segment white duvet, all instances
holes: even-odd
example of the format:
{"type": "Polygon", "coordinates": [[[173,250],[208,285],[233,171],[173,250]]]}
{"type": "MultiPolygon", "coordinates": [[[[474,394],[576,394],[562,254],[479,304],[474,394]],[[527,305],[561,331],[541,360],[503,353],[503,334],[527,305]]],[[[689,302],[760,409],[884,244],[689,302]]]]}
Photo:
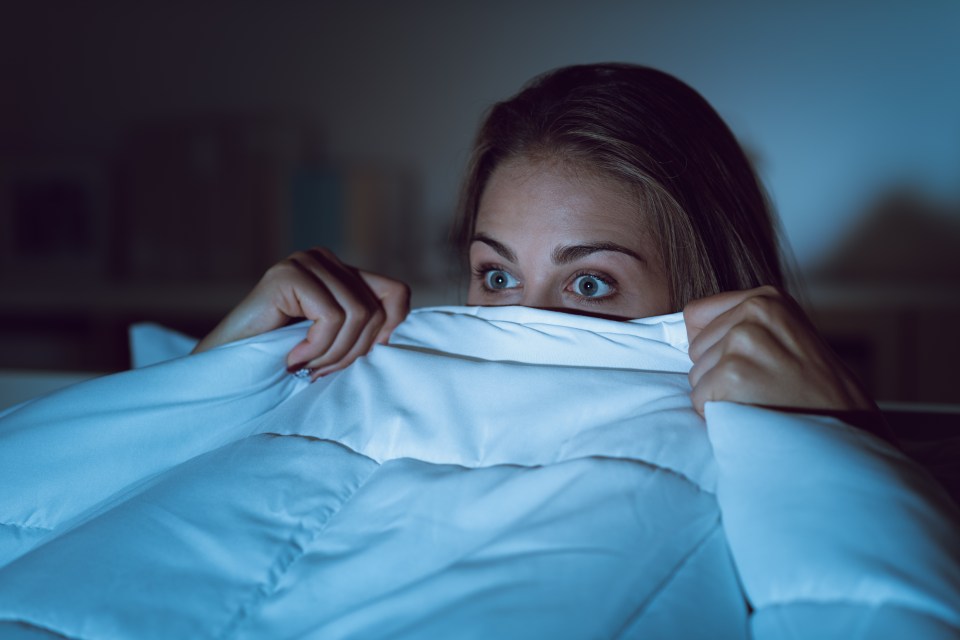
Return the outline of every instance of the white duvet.
{"type": "Polygon", "coordinates": [[[15,408],[0,419],[0,637],[141,638],[614,638],[956,637],[960,632],[960,514],[928,476],[885,443],[834,420],[785,414],[729,403],[709,404],[706,424],[690,409],[685,330],[679,314],[626,323],[530,309],[449,307],[414,311],[390,340],[344,371],[311,384],[286,373],[283,356],[305,334],[303,324],[200,354],[92,381],[15,408]]]}

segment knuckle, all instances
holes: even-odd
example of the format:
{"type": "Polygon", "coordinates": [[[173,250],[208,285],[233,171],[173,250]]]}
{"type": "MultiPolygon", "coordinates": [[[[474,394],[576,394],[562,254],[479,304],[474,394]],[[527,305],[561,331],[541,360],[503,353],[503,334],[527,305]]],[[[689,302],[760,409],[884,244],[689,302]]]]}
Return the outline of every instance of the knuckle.
{"type": "Polygon", "coordinates": [[[261,280],[277,281],[276,280],[282,281],[291,279],[299,275],[300,271],[295,261],[295,254],[285,259],[280,261],[268,268],[261,280]]]}
{"type": "Polygon", "coordinates": [[[772,323],[783,319],[784,314],[787,313],[786,301],[779,294],[775,296],[767,296],[763,295],[750,297],[742,303],[744,307],[746,317],[750,318],[762,323],[772,323]]]}
{"type": "Polygon", "coordinates": [[[362,305],[357,305],[348,312],[349,320],[362,324],[367,324],[371,319],[374,313],[369,308],[362,305]]]}
{"type": "Polygon", "coordinates": [[[410,286],[406,283],[402,281],[396,280],[391,280],[390,285],[393,290],[398,293],[406,295],[409,295],[410,291],[410,286]]]}
{"type": "Polygon", "coordinates": [[[761,328],[755,324],[744,322],[736,325],[729,330],[725,339],[726,352],[749,353],[761,338],[763,333],[761,328]]]}
{"type": "Polygon", "coordinates": [[[325,323],[340,325],[344,324],[346,321],[348,316],[346,311],[339,307],[328,307],[321,312],[319,320],[325,323]]]}
{"type": "Polygon", "coordinates": [[[313,254],[318,254],[326,258],[331,259],[337,259],[335,254],[328,247],[324,246],[314,246],[308,251],[313,254]]]}
{"type": "Polygon", "coordinates": [[[763,296],[775,298],[783,298],[783,292],[777,287],[773,285],[767,284],[761,286],[756,289],[756,291],[759,296],[763,296]]]}
{"type": "Polygon", "coordinates": [[[306,260],[310,260],[311,256],[309,250],[298,250],[290,255],[284,260],[280,262],[288,263],[301,262],[306,260]]]}
{"type": "Polygon", "coordinates": [[[752,369],[751,364],[748,359],[736,355],[732,355],[721,360],[716,367],[720,387],[725,390],[737,389],[741,387],[749,381],[752,369]]]}
{"type": "Polygon", "coordinates": [[[747,313],[750,317],[764,317],[768,312],[770,304],[770,299],[763,296],[752,296],[742,303],[747,313]]]}

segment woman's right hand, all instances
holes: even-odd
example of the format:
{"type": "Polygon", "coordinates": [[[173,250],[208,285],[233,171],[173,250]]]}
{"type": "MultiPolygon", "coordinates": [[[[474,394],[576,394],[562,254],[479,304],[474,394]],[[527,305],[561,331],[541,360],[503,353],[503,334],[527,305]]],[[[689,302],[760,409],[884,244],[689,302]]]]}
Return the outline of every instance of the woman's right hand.
{"type": "Polygon", "coordinates": [[[409,312],[410,291],[406,284],[375,274],[362,271],[343,263],[331,252],[323,247],[295,253],[269,269],[251,292],[192,351],[198,353],[220,345],[265,333],[301,319],[314,321],[305,338],[289,352],[286,362],[289,370],[311,369],[313,379],[344,368],[377,344],[384,344],[409,312]]]}

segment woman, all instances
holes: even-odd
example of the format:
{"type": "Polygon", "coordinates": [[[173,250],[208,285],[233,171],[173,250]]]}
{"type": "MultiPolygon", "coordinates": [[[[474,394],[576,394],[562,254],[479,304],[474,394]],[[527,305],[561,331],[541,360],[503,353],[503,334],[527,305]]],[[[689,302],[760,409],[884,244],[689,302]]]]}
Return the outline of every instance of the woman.
{"type": "MultiPolygon", "coordinates": [[[[314,321],[304,342],[299,326],[245,345],[95,380],[16,410],[0,426],[0,636],[41,628],[69,637],[701,637],[955,637],[960,624],[957,511],[920,468],[842,424],[727,402],[709,405],[707,427],[689,410],[682,375],[688,369],[679,317],[629,324],[517,308],[467,313],[408,313],[405,285],[348,267],[324,249],[298,253],[274,267],[199,349],[266,331],[302,315],[314,321]],[[378,349],[367,361],[312,387],[278,372],[278,357],[321,375],[344,367],[394,330],[395,348],[378,349]]],[[[693,404],[721,398],[751,403],[843,409],[870,405],[779,287],[781,280],[769,214],[749,166],[721,121],[691,89],[657,71],[621,65],[596,65],[550,73],[490,113],[480,132],[464,191],[457,235],[472,269],[468,301],[476,305],[524,305],[620,319],[683,310],[691,342],[693,404]]]]}
{"type": "MultiPolygon", "coordinates": [[[[711,400],[833,411],[876,410],[874,405],[853,377],[819,337],[798,306],[784,291],[774,224],[759,182],[731,132],[707,102],[691,88],[663,72],[629,64],[595,64],[562,68],[534,79],[518,95],[493,107],[480,128],[462,192],[456,237],[471,267],[468,305],[521,305],[626,319],[683,311],[690,342],[692,401],[698,413],[711,400]]],[[[294,254],[271,268],[247,297],[197,346],[197,352],[274,329],[301,317],[314,321],[306,338],[287,355],[290,370],[310,369],[315,378],[343,368],[387,338],[409,311],[409,289],[402,283],[346,265],[324,248],[294,254]]]]}

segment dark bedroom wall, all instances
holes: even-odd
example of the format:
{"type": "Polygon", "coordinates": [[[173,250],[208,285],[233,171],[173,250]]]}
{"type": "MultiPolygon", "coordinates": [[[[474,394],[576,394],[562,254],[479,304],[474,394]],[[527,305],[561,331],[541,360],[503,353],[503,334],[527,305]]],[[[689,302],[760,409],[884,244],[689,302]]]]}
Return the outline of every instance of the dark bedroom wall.
{"type": "Polygon", "coordinates": [[[147,118],[196,113],[270,113],[305,119],[317,128],[324,152],[334,158],[374,159],[409,166],[422,182],[422,214],[432,221],[446,218],[476,120],[488,104],[515,91],[530,75],[566,63],[621,58],[659,66],[690,82],[719,108],[754,154],[780,210],[799,263],[806,268],[824,257],[883,191],[911,185],[940,200],[960,197],[960,37],[960,4],[947,0],[908,5],[894,2],[792,3],[684,1],[665,6],[604,0],[597,2],[459,3],[431,2],[157,2],[27,3],[5,10],[2,44],[6,87],[0,131],[6,144],[110,147],[130,124],[147,118]]]}

